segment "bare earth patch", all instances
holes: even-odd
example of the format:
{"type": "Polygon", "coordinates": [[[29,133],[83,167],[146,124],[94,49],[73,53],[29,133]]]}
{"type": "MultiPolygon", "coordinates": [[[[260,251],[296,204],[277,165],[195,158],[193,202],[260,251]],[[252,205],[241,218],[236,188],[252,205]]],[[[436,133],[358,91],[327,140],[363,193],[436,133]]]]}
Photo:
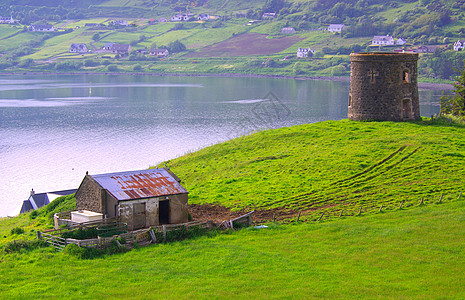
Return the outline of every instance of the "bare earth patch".
{"type": "Polygon", "coordinates": [[[254,33],[244,33],[223,42],[203,48],[196,52],[189,53],[186,57],[196,58],[199,57],[227,57],[236,56],[259,55],[267,55],[280,52],[288,48],[297,42],[303,39],[298,36],[293,36],[271,39],[266,38],[269,35],[254,33]]]}

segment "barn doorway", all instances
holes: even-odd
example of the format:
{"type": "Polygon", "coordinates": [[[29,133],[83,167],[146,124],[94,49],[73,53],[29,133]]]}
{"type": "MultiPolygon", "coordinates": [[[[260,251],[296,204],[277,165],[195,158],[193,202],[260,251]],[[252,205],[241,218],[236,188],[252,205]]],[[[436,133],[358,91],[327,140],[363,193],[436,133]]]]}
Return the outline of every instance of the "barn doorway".
{"type": "Polygon", "coordinates": [[[169,224],[170,222],[170,207],[169,200],[162,200],[164,201],[159,201],[159,224],[169,224]]]}
{"type": "Polygon", "coordinates": [[[133,206],[133,217],[134,229],[145,228],[146,226],[146,203],[134,203],[133,206]]]}
{"type": "Polygon", "coordinates": [[[402,119],[406,120],[407,119],[412,119],[412,109],[411,100],[409,99],[404,99],[402,102],[402,119]]]}

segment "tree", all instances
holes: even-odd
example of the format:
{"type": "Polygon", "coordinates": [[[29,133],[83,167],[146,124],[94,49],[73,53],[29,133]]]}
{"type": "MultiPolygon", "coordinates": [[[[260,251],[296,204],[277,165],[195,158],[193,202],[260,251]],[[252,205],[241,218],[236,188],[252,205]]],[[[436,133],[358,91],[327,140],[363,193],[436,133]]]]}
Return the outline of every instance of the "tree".
{"type": "Polygon", "coordinates": [[[441,109],[441,114],[450,114],[463,117],[465,116],[465,66],[461,72],[456,81],[453,85],[454,89],[451,94],[442,96],[440,101],[441,109]]]}
{"type": "Polygon", "coordinates": [[[169,51],[174,53],[179,52],[185,51],[186,50],[186,46],[183,43],[178,40],[175,41],[170,43],[169,42],[168,47],[169,51]]]}
{"type": "Polygon", "coordinates": [[[92,40],[96,41],[100,40],[100,34],[99,33],[95,33],[92,37],[92,40]]]}

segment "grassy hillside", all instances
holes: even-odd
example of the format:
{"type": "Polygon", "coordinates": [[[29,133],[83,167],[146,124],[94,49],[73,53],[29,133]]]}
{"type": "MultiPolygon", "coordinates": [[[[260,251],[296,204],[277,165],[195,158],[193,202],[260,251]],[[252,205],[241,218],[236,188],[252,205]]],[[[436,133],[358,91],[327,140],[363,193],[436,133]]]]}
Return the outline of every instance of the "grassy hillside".
{"type": "Polygon", "coordinates": [[[171,244],[151,246],[125,253],[92,260],[80,260],[62,253],[54,253],[50,247],[22,253],[0,256],[0,298],[73,298],[86,299],[105,298],[165,299],[220,298],[348,298],[465,298],[463,283],[465,279],[465,250],[463,246],[463,229],[465,201],[439,205],[431,205],[417,209],[345,219],[335,222],[272,226],[266,229],[252,229],[200,238],[171,244]]]}
{"type": "Polygon", "coordinates": [[[122,0],[100,0],[88,5],[65,0],[59,7],[54,7],[55,0],[44,6],[38,0],[10,1],[9,5],[0,6],[0,15],[12,15],[22,20],[22,24],[13,26],[0,23],[0,65],[5,72],[18,71],[58,71],[113,72],[117,66],[119,72],[173,73],[231,73],[297,76],[348,76],[350,71],[348,54],[352,52],[385,50],[390,52],[397,46],[381,48],[370,46],[373,35],[390,35],[407,39],[406,46],[415,48],[424,45],[439,47],[438,53],[420,54],[419,75],[424,80],[446,79],[451,81],[456,74],[453,69],[463,67],[464,54],[450,50],[452,44],[465,34],[464,2],[444,0],[398,1],[385,2],[378,0],[353,2],[347,0],[289,1],[197,0],[185,2],[180,0],[160,1],[122,0]],[[106,42],[131,43],[133,50],[152,46],[165,47],[177,40],[185,44],[186,50],[159,61],[155,58],[134,53],[128,56],[103,53],[68,55],[70,43],[85,43],[93,50],[100,49],[106,42]],[[194,13],[209,13],[217,19],[204,22],[171,22],[149,25],[149,19],[168,18],[174,14],[188,11],[194,13]],[[56,26],[60,30],[56,34],[21,32],[23,25],[44,20],[56,26]],[[107,25],[115,19],[126,19],[131,26],[118,28],[109,26],[100,28],[86,27],[85,23],[101,23],[107,25]],[[296,59],[297,47],[310,47],[316,51],[316,58],[296,59]],[[348,27],[341,35],[317,29],[325,28],[331,23],[345,23],[348,27]],[[226,68],[218,67],[215,60],[219,57],[231,58],[226,68]],[[287,35],[280,34],[282,27],[294,27],[297,33],[287,35]],[[275,19],[262,19],[263,13],[272,11],[279,13],[275,19]],[[32,47],[28,42],[39,37],[46,37],[43,42],[32,47]],[[186,66],[194,57],[196,64],[186,66]],[[250,27],[249,20],[257,20],[250,27]]]}
{"type": "Polygon", "coordinates": [[[167,162],[190,192],[190,203],[214,203],[233,208],[266,209],[305,211],[305,218],[314,219],[324,210],[327,218],[338,217],[342,209],[344,214],[355,215],[362,206],[362,212],[376,212],[382,204],[385,210],[397,209],[401,201],[405,201],[404,207],[417,205],[422,198],[429,203],[438,201],[443,193],[443,199],[456,199],[463,188],[465,172],[463,166],[465,162],[465,128],[445,125],[432,125],[427,121],[408,123],[378,122],[356,122],[344,120],[318,123],[264,131],[209,147],[167,162]]]}
{"type": "MultiPolygon", "coordinates": [[[[172,299],[241,297],[264,298],[399,298],[464,298],[463,282],[465,278],[465,251],[463,247],[464,197],[457,198],[464,185],[465,134],[463,125],[450,125],[439,120],[433,125],[428,121],[409,123],[375,122],[353,122],[345,120],[318,123],[264,131],[209,147],[167,162],[190,192],[190,203],[215,203],[236,208],[263,209],[278,213],[291,210],[304,211],[298,223],[295,215],[285,214],[287,226],[269,222],[267,229],[246,229],[235,232],[217,233],[181,242],[154,245],[125,253],[83,261],[64,253],[55,253],[51,247],[8,253],[0,250],[0,298],[96,298],[168,298],[172,299]],[[319,222],[314,220],[324,211],[326,215],[319,222]],[[355,217],[361,205],[363,209],[361,215],[355,217]],[[421,197],[425,200],[422,206],[417,205],[421,197]],[[402,199],[405,205],[399,209],[402,199]]],[[[29,213],[16,218],[0,218],[0,247],[13,240],[34,238],[35,230],[44,228],[54,212],[72,209],[74,205],[72,195],[42,207],[37,215],[29,213]],[[11,229],[23,228],[24,233],[12,233],[11,229]]]]}

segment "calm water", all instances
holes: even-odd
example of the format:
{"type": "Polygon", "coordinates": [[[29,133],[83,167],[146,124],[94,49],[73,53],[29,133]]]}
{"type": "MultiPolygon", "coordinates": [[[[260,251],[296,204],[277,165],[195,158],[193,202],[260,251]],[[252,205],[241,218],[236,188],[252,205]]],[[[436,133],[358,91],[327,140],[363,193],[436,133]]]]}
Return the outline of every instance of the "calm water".
{"type": "MultiPolygon", "coordinates": [[[[3,179],[0,185],[0,217],[9,214],[27,198],[31,188],[38,192],[77,188],[87,170],[91,174],[139,169],[143,169],[162,161],[176,157],[188,152],[256,130],[308,123],[331,119],[335,120],[346,118],[349,82],[341,82],[259,78],[220,78],[80,75],[71,76],[0,76],[0,169],[3,179]]],[[[422,115],[429,116],[440,111],[437,103],[442,91],[420,91],[422,115]]]]}

